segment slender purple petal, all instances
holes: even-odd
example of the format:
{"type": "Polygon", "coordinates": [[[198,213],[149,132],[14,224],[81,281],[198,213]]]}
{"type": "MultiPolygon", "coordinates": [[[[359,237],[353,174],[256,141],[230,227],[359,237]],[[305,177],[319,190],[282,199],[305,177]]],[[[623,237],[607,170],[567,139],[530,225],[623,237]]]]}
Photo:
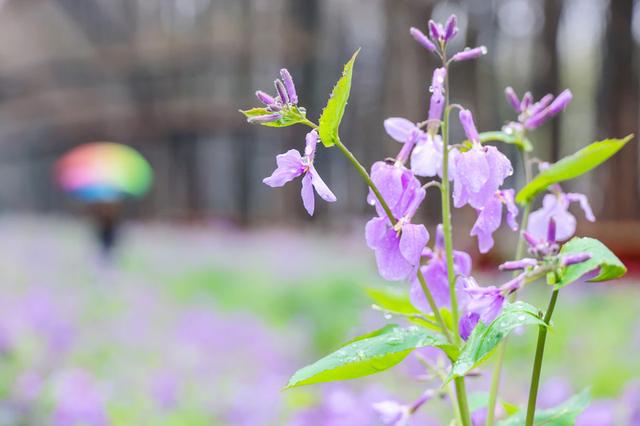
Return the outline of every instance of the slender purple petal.
{"type": "Polygon", "coordinates": [[[578,193],[567,193],[566,195],[567,199],[571,202],[579,202],[580,206],[584,213],[587,220],[593,222],[596,220],[586,195],[578,193]]]}
{"type": "Polygon", "coordinates": [[[310,168],[307,174],[311,176],[311,181],[313,186],[320,197],[325,201],[330,202],[334,202],[337,200],[336,197],[321,178],[314,167],[310,165],[310,168]]]}
{"type": "Polygon", "coordinates": [[[410,29],[410,33],[413,38],[426,49],[434,53],[437,49],[436,45],[430,41],[426,35],[417,28],[411,27],[410,29]]]}
{"type": "Polygon", "coordinates": [[[307,210],[308,214],[312,216],[314,212],[315,202],[315,198],[313,190],[312,179],[311,173],[306,173],[302,180],[301,195],[305,209],[307,210]]]}
{"type": "Polygon", "coordinates": [[[486,253],[493,247],[494,243],[492,235],[500,226],[502,219],[502,203],[497,197],[493,197],[489,201],[479,212],[478,217],[471,230],[470,235],[473,236],[477,236],[478,240],[479,249],[481,253],[486,253]]]}
{"type": "Polygon", "coordinates": [[[505,205],[507,209],[507,215],[506,217],[508,226],[514,231],[518,229],[518,225],[516,220],[518,213],[518,208],[515,202],[515,191],[512,189],[502,190],[501,193],[505,205]]]}
{"type": "Polygon", "coordinates": [[[468,48],[455,54],[451,59],[452,61],[457,62],[468,60],[475,59],[484,55],[487,54],[487,49],[484,45],[470,49],[468,48]]]}
{"type": "Polygon", "coordinates": [[[292,78],[289,72],[286,68],[280,69],[280,74],[286,90],[290,104],[297,105],[298,99],[295,86],[292,78]]]}
{"type": "Polygon", "coordinates": [[[272,187],[281,187],[286,183],[303,174],[304,172],[304,167],[300,153],[296,150],[292,149],[283,154],[281,154],[276,157],[277,167],[270,177],[263,179],[264,183],[272,187]]]}

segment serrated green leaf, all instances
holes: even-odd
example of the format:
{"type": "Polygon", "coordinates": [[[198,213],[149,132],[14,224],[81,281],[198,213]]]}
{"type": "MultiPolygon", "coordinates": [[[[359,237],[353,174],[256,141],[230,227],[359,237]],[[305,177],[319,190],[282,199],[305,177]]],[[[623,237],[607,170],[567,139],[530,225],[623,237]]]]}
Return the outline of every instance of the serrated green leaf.
{"type": "Polygon", "coordinates": [[[483,143],[491,142],[495,141],[515,145],[527,152],[530,152],[534,149],[529,139],[516,135],[508,134],[502,131],[490,131],[488,132],[483,132],[479,134],[480,142],[483,143]]]}
{"type": "Polygon", "coordinates": [[[538,310],[531,305],[521,302],[506,304],[500,314],[492,323],[487,326],[480,321],[476,326],[463,347],[457,359],[454,363],[449,379],[463,376],[487,358],[500,341],[506,337],[514,328],[526,325],[544,325],[544,323],[538,315],[538,310]]]}
{"type": "Polygon", "coordinates": [[[338,133],[340,124],[343,116],[350,93],[352,78],[353,66],[360,49],[358,49],[344,67],[342,75],[334,87],[325,108],[324,108],[319,121],[319,135],[322,143],[327,147],[333,146],[339,137],[338,133]]]}
{"type": "MultiPolygon", "coordinates": [[[[271,122],[257,123],[267,127],[274,127],[278,128],[282,127],[286,127],[306,121],[306,111],[304,108],[300,108],[296,106],[287,106],[281,112],[283,117],[278,120],[271,122]]],[[[248,120],[253,117],[273,114],[273,112],[265,108],[253,108],[246,110],[239,110],[248,120]]]]}
{"type": "Polygon", "coordinates": [[[627,270],[625,266],[603,243],[596,239],[585,237],[583,238],[575,237],[561,247],[560,254],[561,256],[580,253],[587,253],[591,255],[590,259],[584,262],[566,267],[562,273],[560,279],[555,285],[556,288],[561,288],[576,281],[586,274],[600,267],[600,271],[596,277],[588,281],[594,282],[605,281],[621,277],[625,274],[627,270]]]}
{"type": "Polygon", "coordinates": [[[386,310],[398,313],[411,315],[412,314],[420,314],[421,312],[412,305],[407,293],[392,289],[387,287],[388,288],[367,288],[366,291],[368,295],[377,305],[386,310]]]}
{"type": "MultiPolygon", "coordinates": [[[[573,426],[578,416],[586,409],[590,402],[590,394],[588,390],[585,390],[575,395],[560,405],[551,409],[541,410],[537,411],[534,418],[534,426],[573,426]]],[[[523,410],[504,420],[497,423],[497,426],[520,426],[524,425],[527,413],[523,410]]]]}
{"type": "Polygon", "coordinates": [[[342,348],[312,364],[297,371],[290,379],[286,388],[291,388],[309,384],[341,380],[348,380],[374,374],[388,369],[399,363],[413,350],[421,347],[430,346],[438,347],[447,343],[443,336],[420,327],[414,326],[403,328],[393,324],[368,335],[362,339],[356,339],[342,348]]]}
{"type": "Polygon", "coordinates": [[[593,143],[571,155],[564,158],[553,164],[547,169],[538,174],[535,178],[519,191],[516,197],[517,202],[523,204],[532,200],[536,195],[545,190],[552,184],[572,179],[577,177],[595,168],[623,148],[626,143],[630,141],[633,135],[629,135],[622,139],[609,139],[593,143]]]}

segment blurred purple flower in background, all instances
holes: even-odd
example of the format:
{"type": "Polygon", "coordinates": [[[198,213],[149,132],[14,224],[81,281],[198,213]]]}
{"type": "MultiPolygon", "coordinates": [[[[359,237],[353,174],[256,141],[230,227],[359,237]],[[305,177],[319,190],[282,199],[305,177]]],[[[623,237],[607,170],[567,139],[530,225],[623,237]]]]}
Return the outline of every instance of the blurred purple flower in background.
{"type": "Polygon", "coordinates": [[[76,426],[80,425],[95,426],[103,426],[109,424],[105,407],[104,399],[95,380],[88,371],[77,369],[62,372],[56,377],[54,389],[54,404],[55,404],[53,416],[55,424],[59,426],[76,426]]]}

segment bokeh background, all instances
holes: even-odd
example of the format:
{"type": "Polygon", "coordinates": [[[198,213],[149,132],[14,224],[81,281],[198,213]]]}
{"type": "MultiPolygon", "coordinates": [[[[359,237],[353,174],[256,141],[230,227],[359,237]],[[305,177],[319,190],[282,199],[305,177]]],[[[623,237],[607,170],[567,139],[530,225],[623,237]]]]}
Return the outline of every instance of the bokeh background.
{"type": "MultiPolygon", "coordinates": [[[[366,165],[397,152],[398,146],[383,132],[382,119],[399,115],[419,122],[426,114],[429,81],[436,61],[407,34],[410,25],[425,29],[429,16],[439,21],[456,12],[461,30],[451,49],[485,44],[490,52],[480,60],[457,65],[452,73],[452,99],[473,109],[481,130],[497,129],[514,117],[502,94],[505,85],[540,96],[570,88],[575,98],[567,110],[533,135],[536,157],[554,161],[593,141],[638,132],[638,45],[640,41],[640,2],[629,0],[470,0],[466,1],[388,0],[0,0],[0,338],[0,425],[146,424],[173,425],[377,425],[370,403],[391,397],[411,402],[427,385],[414,379],[417,367],[409,359],[397,372],[351,383],[280,392],[289,374],[351,337],[385,322],[382,313],[371,311],[365,288],[382,285],[362,235],[364,222],[373,213],[365,203],[366,187],[336,150],[319,152],[317,168],[338,197],[336,204],[319,203],[313,219],[303,210],[295,183],[275,191],[260,182],[275,168],[274,155],[303,145],[304,128],[278,130],[249,126],[237,110],[255,105],[254,90],[270,89],[279,69],[285,65],[293,75],[302,101],[314,119],[318,116],[347,58],[361,46],[350,101],[341,130],[342,139],[366,165]],[[151,162],[156,180],[147,198],[128,203],[114,256],[105,261],[96,244],[91,217],[55,185],[53,163],[71,147],[95,140],[117,141],[135,147],[151,162]]],[[[562,296],[543,376],[542,405],[551,406],[589,385],[596,400],[584,425],[631,424],[631,413],[640,406],[640,325],[638,259],[640,252],[640,186],[638,146],[634,140],[604,166],[564,187],[589,195],[598,222],[579,222],[578,233],[599,237],[628,264],[631,273],[621,282],[571,287],[562,296]]],[[[475,215],[470,209],[457,211],[456,246],[473,254],[481,281],[487,285],[502,279],[491,272],[496,263],[512,255],[514,233],[504,232],[492,257],[480,257],[468,232],[475,215]]],[[[504,385],[512,403],[524,402],[534,336],[527,332],[512,339],[504,385]]],[[[446,424],[446,401],[433,401],[425,410],[424,424],[446,424]]],[[[433,195],[418,212],[431,229],[439,220],[439,200],[433,195]]],[[[546,288],[533,288],[526,295],[541,306],[546,302],[546,288]]],[[[508,147],[516,171],[508,184],[521,185],[522,166],[508,147]]],[[[487,374],[473,380],[472,388],[486,389],[487,374]]],[[[452,138],[463,137],[456,123],[452,138]]]]}

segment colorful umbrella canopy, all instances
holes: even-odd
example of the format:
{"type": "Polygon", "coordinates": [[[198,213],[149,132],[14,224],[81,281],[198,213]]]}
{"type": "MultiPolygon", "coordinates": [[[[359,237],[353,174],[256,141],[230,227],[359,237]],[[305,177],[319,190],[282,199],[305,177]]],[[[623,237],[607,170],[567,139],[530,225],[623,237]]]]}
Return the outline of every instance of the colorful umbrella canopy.
{"type": "Polygon", "coordinates": [[[95,202],[114,201],[128,197],[139,197],[145,194],[150,187],[153,179],[153,173],[149,164],[139,152],[128,146],[116,143],[106,142],[94,142],[81,145],[67,152],[56,164],[56,177],[62,188],[76,197],[87,202],[95,202]]]}

